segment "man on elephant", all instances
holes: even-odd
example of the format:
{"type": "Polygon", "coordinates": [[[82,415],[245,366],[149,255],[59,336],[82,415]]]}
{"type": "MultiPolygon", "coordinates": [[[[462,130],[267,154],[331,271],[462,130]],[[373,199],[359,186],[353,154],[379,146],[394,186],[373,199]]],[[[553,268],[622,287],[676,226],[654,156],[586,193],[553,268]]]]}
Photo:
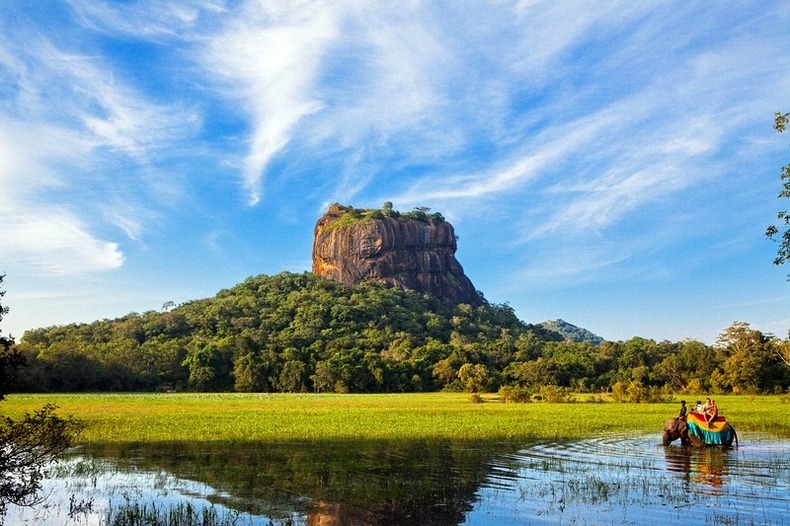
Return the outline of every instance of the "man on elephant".
{"type": "Polygon", "coordinates": [[[677,418],[679,419],[686,420],[687,414],[687,409],[685,400],[681,400],[681,407],[677,418]]]}

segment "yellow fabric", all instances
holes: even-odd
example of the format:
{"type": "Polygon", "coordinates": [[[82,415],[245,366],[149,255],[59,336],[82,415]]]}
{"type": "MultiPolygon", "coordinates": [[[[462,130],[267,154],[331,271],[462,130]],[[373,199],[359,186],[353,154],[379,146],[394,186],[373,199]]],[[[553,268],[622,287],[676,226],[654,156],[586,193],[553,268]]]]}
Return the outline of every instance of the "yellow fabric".
{"type": "Polygon", "coordinates": [[[704,415],[699,413],[691,412],[687,418],[687,422],[692,422],[697,425],[701,428],[707,431],[719,432],[724,429],[725,423],[723,420],[717,421],[711,421],[710,426],[706,423],[704,415]]]}

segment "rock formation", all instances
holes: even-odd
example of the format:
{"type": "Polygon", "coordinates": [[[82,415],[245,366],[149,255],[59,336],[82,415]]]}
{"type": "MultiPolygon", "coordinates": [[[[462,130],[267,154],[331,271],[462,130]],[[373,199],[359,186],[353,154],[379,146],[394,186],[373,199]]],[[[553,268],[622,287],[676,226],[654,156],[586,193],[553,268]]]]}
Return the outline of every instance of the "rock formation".
{"type": "Polygon", "coordinates": [[[451,305],[465,303],[477,306],[484,302],[455,257],[457,246],[453,227],[439,214],[425,214],[426,209],[416,209],[412,213],[398,214],[387,202],[383,210],[360,210],[335,204],[330,206],[327,212],[316,224],[313,248],[313,273],[344,284],[355,285],[364,280],[374,280],[407,290],[431,294],[451,305]]]}

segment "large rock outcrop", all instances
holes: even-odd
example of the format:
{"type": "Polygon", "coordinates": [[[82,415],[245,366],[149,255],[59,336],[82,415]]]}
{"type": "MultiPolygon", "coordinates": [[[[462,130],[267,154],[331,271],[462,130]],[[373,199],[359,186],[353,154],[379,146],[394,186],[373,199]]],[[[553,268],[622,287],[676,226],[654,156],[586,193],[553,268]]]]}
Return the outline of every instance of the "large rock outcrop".
{"type": "Polygon", "coordinates": [[[457,246],[453,227],[438,214],[427,214],[420,210],[402,215],[387,208],[380,210],[360,210],[333,204],[316,224],[313,248],[313,273],[344,284],[355,285],[364,280],[374,280],[407,290],[431,294],[451,305],[465,303],[477,306],[484,302],[454,256],[457,246]]]}

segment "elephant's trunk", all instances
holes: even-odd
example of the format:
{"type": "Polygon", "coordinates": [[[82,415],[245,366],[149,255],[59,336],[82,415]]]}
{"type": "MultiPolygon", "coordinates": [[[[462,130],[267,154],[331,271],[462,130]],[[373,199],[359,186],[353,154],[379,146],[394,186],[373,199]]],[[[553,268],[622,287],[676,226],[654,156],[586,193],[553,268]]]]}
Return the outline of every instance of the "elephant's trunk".
{"type": "Polygon", "coordinates": [[[672,437],[670,432],[666,431],[664,431],[662,441],[664,446],[668,446],[672,441],[672,437]]]}

